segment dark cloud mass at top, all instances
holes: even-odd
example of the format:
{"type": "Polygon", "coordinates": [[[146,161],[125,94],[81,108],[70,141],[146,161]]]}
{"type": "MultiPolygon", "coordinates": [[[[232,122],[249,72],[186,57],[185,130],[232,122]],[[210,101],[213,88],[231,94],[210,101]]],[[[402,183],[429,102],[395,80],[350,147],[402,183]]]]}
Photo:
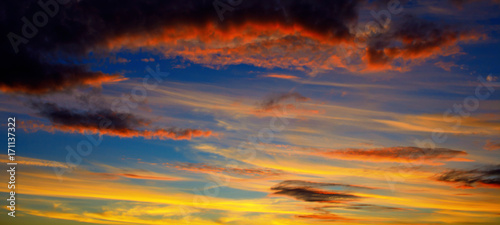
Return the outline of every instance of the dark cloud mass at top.
{"type": "MultiPolygon", "coordinates": [[[[98,85],[122,79],[120,75],[93,71],[82,63],[92,52],[95,57],[104,57],[111,52],[126,48],[135,48],[151,42],[140,38],[152,38],[170,29],[174,43],[183,36],[174,36],[178,28],[189,28],[191,36],[206,36],[215,30],[219,32],[239,33],[233,29],[248,24],[259,25],[254,29],[263,29],[265,34],[271,36],[273,31],[286,30],[279,39],[264,41],[258,45],[261,52],[253,52],[252,48],[235,48],[231,55],[211,55],[222,59],[207,58],[197,63],[204,64],[211,62],[224,64],[224,57],[234,57],[238,58],[226,64],[248,63],[258,66],[267,66],[261,61],[255,61],[255,54],[262,55],[270,48],[266,45],[290,46],[286,42],[292,40],[303,42],[312,48],[313,54],[319,54],[315,49],[325,47],[317,46],[317,42],[346,43],[353,44],[355,34],[352,28],[358,21],[358,13],[367,1],[363,0],[311,1],[302,0],[292,1],[266,0],[244,1],[231,9],[223,11],[225,20],[221,21],[212,1],[183,0],[167,1],[154,0],[144,1],[112,1],[106,0],[62,1],[50,0],[35,1],[21,0],[19,1],[1,1],[0,6],[0,25],[5,34],[1,45],[2,63],[0,68],[4,75],[0,80],[0,90],[7,93],[44,94],[87,85],[98,85]],[[132,43],[124,41],[124,37],[143,40],[143,42],[132,43]],[[313,38],[316,43],[312,42],[306,38],[313,38]],[[295,34],[298,27],[301,34],[295,34]]],[[[362,58],[369,66],[386,69],[394,69],[390,62],[400,58],[407,60],[437,54],[442,54],[443,48],[455,45],[458,41],[475,39],[477,35],[450,27],[436,25],[432,22],[424,22],[413,17],[409,17],[401,22],[392,24],[388,32],[368,38],[368,47],[362,58]]],[[[275,66],[285,68],[319,67],[323,69],[331,69],[328,60],[324,61],[319,60],[320,65],[310,64],[312,59],[307,56],[296,65],[281,65],[279,61],[272,61],[275,66]]],[[[281,54],[267,55],[274,60],[285,57],[281,54]]],[[[185,54],[180,56],[193,60],[197,58],[185,54]]],[[[336,52],[330,52],[322,58],[327,59],[336,52]]],[[[212,42],[199,37],[201,42],[212,42]]],[[[159,42],[165,41],[163,35],[159,42]]],[[[257,43],[248,43],[249,47],[257,43]]]]}
{"type": "MultiPolygon", "coordinates": [[[[43,8],[35,1],[21,0],[19,1],[1,1],[0,6],[0,25],[4,35],[1,46],[2,63],[0,68],[4,75],[0,81],[0,88],[5,92],[18,92],[32,94],[44,94],[86,84],[95,80],[103,79],[111,75],[93,71],[78,63],[91,51],[98,51],[99,46],[119,36],[133,34],[154,34],[167,27],[184,26],[202,27],[210,23],[216,23],[222,30],[229,26],[251,22],[261,23],[274,22],[291,25],[298,24],[314,32],[344,39],[350,35],[346,24],[356,19],[358,1],[251,1],[245,1],[239,6],[237,12],[226,12],[232,19],[221,24],[211,1],[159,1],[108,1],[104,0],[68,1],[63,5],[56,1],[42,1],[43,8]],[[49,12],[46,23],[38,23],[38,28],[33,22],[33,15],[39,12],[49,12]],[[29,34],[27,38],[23,34],[23,26],[27,26],[25,34],[29,34]]],[[[42,17],[36,17],[39,21],[44,22],[42,17]]]]}

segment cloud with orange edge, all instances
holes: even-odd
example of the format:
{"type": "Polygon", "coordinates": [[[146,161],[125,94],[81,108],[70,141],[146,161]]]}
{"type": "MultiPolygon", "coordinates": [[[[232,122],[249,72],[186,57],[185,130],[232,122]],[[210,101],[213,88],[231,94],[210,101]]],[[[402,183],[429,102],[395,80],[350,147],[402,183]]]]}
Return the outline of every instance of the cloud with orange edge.
{"type": "MultiPolygon", "coordinates": [[[[200,1],[121,1],[122,6],[140,9],[126,12],[111,3],[91,0],[68,4],[65,8],[65,16],[55,17],[44,28],[44,38],[30,40],[29,44],[12,44],[8,42],[0,46],[2,57],[5,61],[0,67],[7,75],[0,78],[0,91],[40,95],[70,89],[84,85],[107,82],[122,78],[90,70],[85,64],[59,63],[71,59],[88,57],[91,51],[105,56],[124,49],[133,50],[142,49],[163,54],[167,57],[181,57],[191,62],[213,68],[222,68],[229,65],[247,64],[265,68],[280,68],[302,71],[311,75],[338,69],[360,72],[385,71],[389,70],[408,71],[409,65],[440,56],[447,56],[461,53],[458,44],[480,40],[485,36],[475,31],[424,20],[413,16],[393,21],[386,31],[362,38],[366,48],[358,48],[357,37],[364,33],[352,28],[358,23],[360,8],[367,6],[365,0],[311,1],[270,1],[260,0],[245,2],[238,6],[238,13],[231,13],[231,19],[221,23],[210,2],[200,1]],[[71,24],[66,27],[67,21],[67,15],[71,15],[71,24]],[[282,9],[283,14],[274,9],[282,9]]],[[[19,32],[19,18],[25,15],[12,11],[12,16],[1,18],[0,23],[8,30],[19,32]]],[[[23,8],[29,2],[22,0],[5,3],[4,8],[23,8]]]]}
{"type": "Polygon", "coordinates": [[[353,194],[349,194],[344,192],[338,191],[332,191],[321,189],[321,187],[340,187],[347,188],[370,189],[374,189],[374,188],[352,185],[336,183],[314,182],[298,180],[285,180],[276,185],[271,188],[273,196],[280,195],[291,197],[298,200],[309,202],[332,203],[339,203],[355,201],[359,200],[361,197],[353,194]]]}
{"type": "Polygon", "coordinates": [[[435,165],[441,165],[435,161],[473,161],[464,158],[460,158],[460,156],[468,156],[467,152],[463,151],[443,148],[435,148],[403,147],[387,147],[385,148],[363,149],[346,149],[326,151],[316,151],[313,155],[325,156],[331,158],[346,160],[366,161],[373,162],[414,162],[435,165]]]}
{"type": "Polygon", "coordinates": [[[337,149],[321,148],[305,147],[285,145],[271,145],[270,152],[274,151],[278,153],[283,152],[278,149],[286,149],[286,152],[293,152],[297,154],[325,157],[333,159],[373,162],[389,162],[410,163],[414,163],[432,165],[442,165],[441,161],[452,161],[467,162],[474,161],[463,157],[469,154],[465,151],[442,148],[424,148],[403,146],[397,147],[388,147],[361,149],[357,148],[337,149]],[[272,149],[277,148],[278,150],[272,149]]]}
{"type": "Polygon", "coordinates": [[[412,62],[418,63],[427,59],[431,59],[440,56],[447,56],[461,53],[457,43],[464,42],[470,42],[485,39],[485,35],[473,30],[467,30],[424,20],[413,16],[407,16],[402,19],[392,23],[390,28],[386,31],[369,38],[365,54],[362,58],[367,64],[366,71],[373,71],[394,70],[405,71],[409,69],[405,64],[412,62]],[[399,59],[404,60],[398,66],[392,63],[399,59]]]}
{"type": "Polygon", "coordinates": [[[99,87],[105,84],[113,83],[123,81],[128,79],[120,75],[116,74],[112,75],[99,72],[73,71],[70,75],[51,74],[46,76],[28,81],[20,77],[12,76],[8,81],[0,82],[0,91],[7,93],[20,93],[32,95],[38,95],[69,90],[76,87],[86,86],[99,87]]]}
{"type": "Polygon", "coordinates": [[[26,122],[22,121],[19,126],[27,131],[34,131],[43,130],[49,132],[53,132],[57,131],[70,133],[89,134],[94,134],[120,137],[125,138],[141,137],[147,139],[157,139],[164,140],[168,139],[177,140],[189,140],[195,137],[209,137],[218,135],[210,131],[205,131],[197,129],[170,127],[172,128],[161,128],[150,130],[144,128],[150,126],[151,122],[145,119],[141,118],[129,113],[125,113],[115,112],[109,109],[85,110],[65,108],[53,103],[33,102],[29,106],[37,111],[39,115],[51,121],[52,125],[47,125],[31,121],[26,122]]]}

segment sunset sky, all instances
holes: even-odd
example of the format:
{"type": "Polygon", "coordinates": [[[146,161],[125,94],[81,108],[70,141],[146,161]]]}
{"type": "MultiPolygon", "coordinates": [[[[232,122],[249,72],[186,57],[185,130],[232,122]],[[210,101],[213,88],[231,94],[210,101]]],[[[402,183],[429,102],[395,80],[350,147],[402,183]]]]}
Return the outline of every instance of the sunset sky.
{"type": "MultiPolygon", "coordinates": [[[[4,147],[7,142],[7,117],[16,117],[16,218],[8,216],[7,200],[2,201],[0,224],[76,225],[81,224],[226,224],[233,225],[274,224],[500,224],[500,0],[337,0],[333,1],[281,0],[196,0],[170,1],[38,0],[0,1],[0,23],[4,36],[1,43],[0,114],[4,147]]],[[[9,198],[9,172],[2,172],[0,176],[2,198],[9,198]]],[[[9,160],[5,150],[0,162],[6,171],[9,160]]]]}

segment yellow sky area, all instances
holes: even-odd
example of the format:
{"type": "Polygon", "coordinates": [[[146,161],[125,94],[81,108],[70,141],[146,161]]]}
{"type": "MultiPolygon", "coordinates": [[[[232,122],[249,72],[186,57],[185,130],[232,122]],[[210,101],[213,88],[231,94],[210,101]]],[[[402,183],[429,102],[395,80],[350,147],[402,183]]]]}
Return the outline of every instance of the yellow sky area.
{"type": "MultiPolygon", "coordinates": [[[[44,168],[44,164],[57,165],[50,161],[47,161],[37,167],[29,166],[22,172],[23,184],[18,193],[41,197],[59,197],[71,199],[96,200],[114,200],[153,205],[149,207],[103,207],[103,212],[72,212],[70,208],[61,211],[49,210],[42,211],[28,207],[23,211],[31,215],[101,224],[160,224],[171,223],[184,224],[176,216],[203,213],[213,210],[224,211],[227,215],[218,221],[214,221],[196,216],[188,216],[190,224],[217,224],[222,221],[233,221],[239,224],[253,224],[257,221],[273,220],[273,224],[314,224],[315,219],[293,218],[297,215],[311,215],[319,213],[310,208],[313,204],[282,196],[269,196],[258,199],[227,199],[219,197],[212,197],[183,192],[177,188],[168,188],[160,183],[148,183],[148,185],[135,184],[126,179],[116,180],[97,179],[83,167],[71,173],[67,173],[60,182],[52,170],[44,168]],[[173,218],[152,219],[143,217],[169,215],[173,218]],[[249,213],[259,213],[255,219],[249,213]]],[[[447,219],[452,214],[458,214],[449,221],[462,222],[479,215],[493,216],[500,213],[497,202],[500,201],[494,190],[488,194],[474,195],[475,191],[457,190],[445,185],[438,186],[426,185],[422,171],[410,174],[397,184],[395,192],[388,192],[385,187],[386,178],[369,169],[336,167],[297,160],[267,160],[256,158],[253,165],[286,171],[291,174],[275,179],[243,179],[233,178],[228,182],[228,186],[245,190],[272,192],[268,189],[283,179],[298,179],[321,182],[347,183],[352,185],[379,184],[380,190],[350,189],[348,193],[363,197],[357,203],[407,208],[440,210],[421,221],[436,221],[447,219]],[[367,180],[363,183],[353,182],[349,177],[360,177],[367,180]],[[457,192],[473,193],[471,196],[456,196],[457,192]],[[421,190],[411,194],[411,188],[421,190]],[[379,194],[381,189],[387,195],[379,194]],[[250,186],[243,189],[245,183],[250,186]]],[[[388,216],[372,216],[364,214],[362,218],[355,214],[341,211],[334,215],[361,220],[351,221],[345,224],[366,224],[367,220],[381,224],[390,221],[388,216]]],[[[110,171],[115,171],[116,167],[102,165],[110,171]]],[[[37,162],[37,159],[26,158],[23,160],[37,162]]],[[[7,188],[3,187],[1,191],[5,192],[7,188]]],[[[4,173],[2,179],[6,178],[4,173]]]]}
{"type": "Polygon", "coordinates": [[[442,196],[446,195],[446,190],[440,193],[438,192],[435,193],[436,196],[431,197],[418,194],[405,194],[404,196],[400,196],[397,193],[396,196],[387,196],[363,193],[358,193],[358,195],[367,198],[366,203],[373,203],[381,205],[388,204],[394,204],[402,206],[425,209],[457,210],[462,211],[484,212],[495,213],[499,213],[500,209],[497,203],[493,202],[489,202],[479,201],[476,199],[459,198],[454,199],[440,198],[435,197],[438,196],[442,196]]]}
{"type": "MultiPolygon", "coordinates": [[[[295,214],[299,212],[305,211],[289,205],[274,205],[268,198],[260,199],[249,199],[237,200],[206,196],[203,190],[199,190],[200,195],[195,195],[194,192],[188,193],[182,192],[178,189],[165,187],[160,184],[157,185],[163,187],[153,187],[149,185],[143,185],[133,184],[126,182],[118,182],[115,180],[97,180],[90,176],[81,176],[80,172],[77,177],[70,177],[71,173],[65,174],[64,178],[61,182],[52,171],[39,170],[35,172],[23,172],[23,187],[18,189],[18,194],[27,194],[31,195],[83,199],[98,199],[119,200],[141,202],[160,203],[165,204],[223,210],[249,212],[276,213],[281,214],[295,214]]],[[[2,187],[2,191],[6,192],[6,187],[2,187]]]]}

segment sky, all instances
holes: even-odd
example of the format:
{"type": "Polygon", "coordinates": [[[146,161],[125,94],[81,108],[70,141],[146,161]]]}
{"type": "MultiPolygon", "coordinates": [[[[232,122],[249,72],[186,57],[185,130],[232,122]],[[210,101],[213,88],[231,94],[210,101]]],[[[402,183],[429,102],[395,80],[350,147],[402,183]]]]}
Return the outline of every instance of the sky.
{"type": "Polygon", "coordinates": [[[9,188],[10,172],[0,173],[2,198],[8,199],[15,190],[15,218],[7,200],[2,201],[0,224],[82,225],[87,224],[242,224],[500,224],[500,65],[500,2],[496,0],[339,0],[335,1],[233,0],[134,1],[72,0],[0,1],[0,23],[4,36],[1,43],[0,116],[2,123],[1,135],[8,136],[11,117],[15,117],[15,160],[10,160],[6,150],[0,160],[3,171],[11,169],[7,163],[16,162],[15,189],[9,188]]]}

